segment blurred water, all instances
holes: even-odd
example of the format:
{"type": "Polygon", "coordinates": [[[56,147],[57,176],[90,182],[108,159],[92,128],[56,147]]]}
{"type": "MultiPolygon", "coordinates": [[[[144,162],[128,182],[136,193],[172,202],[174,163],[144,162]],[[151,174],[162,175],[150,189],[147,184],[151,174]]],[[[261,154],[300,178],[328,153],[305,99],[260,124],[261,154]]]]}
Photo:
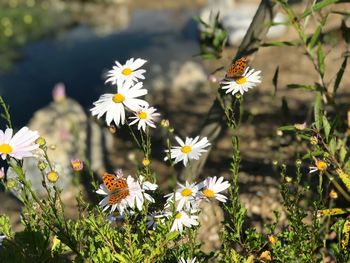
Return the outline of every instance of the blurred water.
{"type": "MultiPolygon", "coordinates": [[[[130,57],[141,57],[147,59],[146,69],[150,69],[150,65],[160,65],[162,70],[166,73],[170,62],[175,60],[180,62],[190,59],[199,52],[196,36],[196,26],[192,19],[194,11],[184,11],[180,13],[171,11],[149,11],[139,10],[132,13],[130,26],[125,30],[102,37],[98,36],[89,28],[85,26],[78,26],[52,39],[45,39],[27,46],[23,51],[24,59],[14,65],[13,69],[8,73],[0,75],[0,94],[11,107],[12,119],[15,127],[23,126],[30,118],[34,111],[48,104],[51,100],[51,90],[56,82],[65,82],[68,96],[75,98],[87,109],[91,107],[92,102],[96,100],[105,90],[103,72],[112,67],[115,59],[123,63],[130,57]]],[[[147,72],[146,78],[152,78],[152,72],[147,72]]]]}

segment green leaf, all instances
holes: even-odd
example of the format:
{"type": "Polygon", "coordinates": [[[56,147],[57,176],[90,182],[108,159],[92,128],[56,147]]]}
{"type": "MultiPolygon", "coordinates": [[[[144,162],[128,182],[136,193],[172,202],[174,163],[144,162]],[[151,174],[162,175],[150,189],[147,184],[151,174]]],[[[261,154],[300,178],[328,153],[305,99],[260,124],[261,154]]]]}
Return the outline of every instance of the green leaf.
{"type": "Polygon", "coordinates": [[[289,84],[288,83],[287,88],[294,89],[301,89],[313,91],[316,90],[315,86],[313,85],[296,84],[289,84]]]}
{"type": "Polygon", "coordinates": [[[322,31],[322,29],[328,17],[327,15],[325,16],[324,16],[319,25],[312,36],[308,44],[308,49],[311,50],[315,45],[318,42],[320,34],[322,31]]]}
{"type": "Polygon", "coordinates": [[[348,55],[345,55],[343,62],[337,73],[336,78],[334,85],[333,91],[334,91],[335,94],[337,90],[338,89],[344,73],[346,68],[347,64],[348,55]]]}
{"type": "Polygon", "coordinates": [[[166,238],[168,241],[175,240],[173,239],[177,238],[178,234],[178,232],[170,232],[171,233],[168,233],[166,238]]]}
{"type": "Polygon", "coordinates": [[[334,4],[332,3],[336,3],[340,0],[322,0],[324,1],[319,1],[319,2],[311,6],[304,11],[299,17],[299,19],[302,19],[308,16],[312,13],[320,10],[329,5],[334,4]]]}
{"type": "Polygon", "coordinates": [[[331,127],[326,116],[324,114],[322,117],[323,126],[326,140],[328,142],[329,135],[330,133],[331,127]]]}
{"type": "Polygon", "coordinates": [[[322,46],[319,42],[317,52],[317,57],[318,69],[322,77],[324,76],[325,69],[325,65],[324,63],[325,57],[322,47],[322,46]]]}
{"type": "Polygon", "coordinates": [[[345,147],[344,146],[343,144],[342,147],[340,149],[339,155],[341,163],[342,161],[343,163],[347,154],[347,151],[345,147]]]}
{"type": "Polygon", "coordinates": [[[324,152],[322,150],[318,150],[316,151],[315,151],[308,153],[304,155],[303,155],[302,159],[311,159],[313,157],[322,155],[324,152]]]}
{"type": "Polygon", "coordinates": [[[288,126],[283,126],[278,128],[279,130],[284,131],[294,131],[295,130],[295,126],[293,125],[286,125],[288,126]]]}
{"type": "Polygon", "coordinates": [[[322,117],[321,119],[322,113],[321,115],[323,107],[322,102],[322,95],[319,93],[317,93],[314,108],[314,116],[316,128],[320,131],[322,126],[322,117]]]}
{"type": "Polygon", "coordinates": [[[336,151],[336,142],[334,138],[332,138],[329,143],[329,148],[330,152],[334,155],[336,151]]]}
{"type": "Polygon", "coordinates": [[[264,47],[277,46],[295,46],[298,44],[293,42],[287,41],[273,41],[271,42],[267,42],[260,45],[264,47]]]}

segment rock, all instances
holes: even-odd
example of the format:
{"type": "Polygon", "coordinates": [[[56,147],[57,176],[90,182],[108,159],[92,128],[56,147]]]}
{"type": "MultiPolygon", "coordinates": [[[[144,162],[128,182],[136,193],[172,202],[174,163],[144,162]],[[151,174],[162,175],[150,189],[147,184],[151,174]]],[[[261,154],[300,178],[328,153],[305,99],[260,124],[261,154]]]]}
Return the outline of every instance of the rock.
{"type": "Polygon", "coordinates": [[[200,64],[191,61],[187,61],[180,66],[180,68],[176,69],[175,70],[176,66],[173,66],[173,67],[172,71],[176,71],[175,72],[170,74],[173,76],[172,80],[171,89],[175,91],[183,89],[188,90],[194,90],[197,88],[202,86],[208,82],[207,74],[205,72],[200,64]]]}
{"type": "Polygon", "coordinates": [[[199,217],[200,227],[196,239],[199,241],[203,241],[204,243],[200,249],[206,253],[214,251],[220,248],[223,242],[220,239],[220,233],[223,227],[222,223],[221,223],[224,219],[224,214],[222,208],[215,202],[201,202],[200,206],[201,210],[199,217]]]}
{"type": "MultiPolygon", "coordinates": [[[[236,4],[232,1],[226,0],[227,1],[222,0],[215,4],[215,1],[209,1],[208,5],[204,7],[200,14],[200,18],[207,23],[213,24],[215,16],[218,12],[220,13],[219,20],[223,28],[227,31],[228,35],[227,43],[234,46],[239,45],[246,33],[250,25],[257,10],[258,6],[257,4],[250,4],[244,3],[236,4]]],[[[275,38],[280,36],[284,34],[287,28],[285,25],[278,25],[270,28],[267,35],[268,38],[275,38]]],[[[274,22],[277,23],[285,22],[286,20],[285,16],[281,13],[277,13],[274,19],[274,22]]],[[[202,26],[200,30],[205,30],[202,26]]]]}
{"type": "MultiPolygon", "coordinates": [[[[107,131],[102,131],[98,124],[88,117],[80,104],[72,99],[65,97],[64,88],[58,86],[63,84],[59,84],[53,91],[54,101],[47,106],[37,111],[29,122],[28,127],[32,130],[37,130],[41,137],[45,138],[48,149],[48,154],[49,158],[52,162],[54,170],[59,173],[59,178],[55,185],[64,190],[72,184],[72,176],[71,159],[89,160],[91,169],[96,172],[97,171],[105,170],[105,156],[107,152],[111,152],[113,144],[113,136],[107,131]]],[[[41,173],[37,167],[38,163],[38,158],[24,158],[24,167],[26,171],[26,176],[32,183],[33,187],[40,195],[44,195],[46,190],[42,186],[42,177],[41,173]]],[[[42,150],[38,150],[40,155],[42,150]]],[[[45,172],[49,171],[48,167],[45,172]]]]}

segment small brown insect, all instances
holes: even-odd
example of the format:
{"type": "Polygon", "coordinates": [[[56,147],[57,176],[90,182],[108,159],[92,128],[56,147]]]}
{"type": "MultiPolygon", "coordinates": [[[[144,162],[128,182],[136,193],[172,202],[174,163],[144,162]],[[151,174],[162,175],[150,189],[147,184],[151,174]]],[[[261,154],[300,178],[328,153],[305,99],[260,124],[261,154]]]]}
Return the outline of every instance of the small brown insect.
{"type": "Polygon", "coordinates": [[[110,193],[109,196],[109,205],[113,205],[118,203],[129,195],[129,192],[127,183],[126,179],[122,178],[117,178],[117,176],[113,174],[105,173],[104,172],[103,179],[102,177],[104,184],[110,193]]]}
{"type": "Polygon", "coordinates": [[[242,76],[247,65],[247,58],[245,57],[243,57],[237,60],[232,64],[231,64],[226,73],[225,78],[237,78],[242,77],[242,76]]]}

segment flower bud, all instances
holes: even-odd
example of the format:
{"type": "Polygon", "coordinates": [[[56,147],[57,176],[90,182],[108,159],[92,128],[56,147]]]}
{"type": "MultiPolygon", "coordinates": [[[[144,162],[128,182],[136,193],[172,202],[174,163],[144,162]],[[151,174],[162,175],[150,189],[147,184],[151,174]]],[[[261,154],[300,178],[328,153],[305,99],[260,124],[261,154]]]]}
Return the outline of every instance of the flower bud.
{"type": "Polygon", "coordinates": [[[336,191],[332,190],[331,191],[329,194],[329,197],[332,199],[337,199],[338,197],[338,195],[336,191]]]}
{"type": "Polygon", "coordinates": [[[276,244],[277,240],[277,237],[274,235],[269,235],[268,238],[269,242],[273,245],[276,244]]]}
{"type": "Polygon", "coordinates": [[[8,179],[6,183],[6,185],[8,189],[12,189],[15,188],[16,184],[16,181],[13,179],[8,179]]]}
{"type": "Polygon", "coordinates": [[[41,171],[45,170],[47,166],[47,163],[44,161],[39,161],[37,167],[38,165],[38,169],[41,171]]]}
{"type": "Polygon", "coordinates": [[[74,159],[76,160],[71,160],[71,164],[73,171],[79,172],[80,171],[83,169],[83,161],[82,161],[78,159],[74,159]]]}
{"type": "Polygon", "coordinates": [[[170,120],[164,119],[163,119],[160,124],[162,126],[160,127],[167,128],[168,128],[170,124],[169,121],[170,120]]]}
{"type": "Polygon", "coordinates": [[[150,164],[150,160],[148,158],[144,158],[142,162],[142,163],[145,167],[149,165],[150,164]]]}
{"type": "Polygon", "coordinates": [[[39,145],[40,148],[41,146],[41,148],[45,146],[46,144],[46,140],[42,137],[40,137],[36,139],[35,143],[39,145]]]}
{"type": "Polygon", "coordinates": [[[318,140],[317,137],[313,136],[310,138],[310,143],[313,145],[317,145],[318,144],[318,140]]]}

